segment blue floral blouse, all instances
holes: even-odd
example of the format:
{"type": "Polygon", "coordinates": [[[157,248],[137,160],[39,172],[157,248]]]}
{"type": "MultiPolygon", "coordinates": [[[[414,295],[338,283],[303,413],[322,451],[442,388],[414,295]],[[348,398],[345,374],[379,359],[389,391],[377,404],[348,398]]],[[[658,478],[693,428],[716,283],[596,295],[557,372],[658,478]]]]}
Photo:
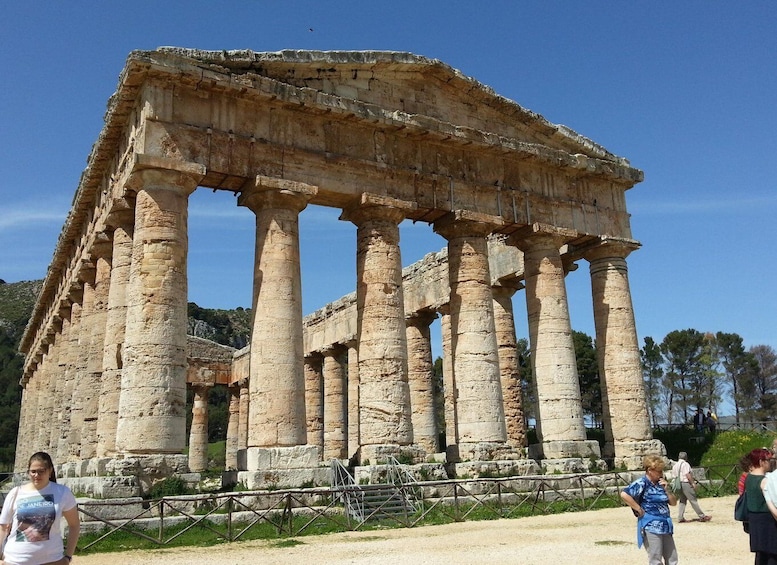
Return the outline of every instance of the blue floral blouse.
{"type": "Polygon", "coordinates": [[[673,534],[673,529],[668,502],[669,498],[664,488],[657,484],[653,483],[644,475],[632,483],[623,490],[641,505],[645,512],[645,516],[639,520],[638,529],[638,539],[642,530],[656,534],[673,534]]]}

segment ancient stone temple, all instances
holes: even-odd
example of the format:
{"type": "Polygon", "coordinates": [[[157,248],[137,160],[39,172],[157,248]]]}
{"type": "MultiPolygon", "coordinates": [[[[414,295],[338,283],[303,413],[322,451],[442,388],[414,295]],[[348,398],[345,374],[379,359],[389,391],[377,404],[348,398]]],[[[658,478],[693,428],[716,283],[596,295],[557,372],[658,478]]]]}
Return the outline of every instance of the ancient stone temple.
{"type": "Polygon", "coordinates": [[[208,386],[227,385],[231,394],[227,463],[249,484],[319,481],[327,460],[340,457],[365,466],[395,455],[417,462],[538,461],[548,468],[568,469],[609,458],[618,466],[638,467],[642,454],[664,450],[650,435],[626,259],[639,245],[631,233],[624,193],[642,179],[642,173],[592,141],[527,110],[441,62],[406,53],[288,51],[269,53],[162,48],[130,54],[79,186],[21,348],[26,355],[16,469],[23,469],[30,452],[48,448],[77,475],[126,471],[128,461],[146,460],[177,469],[202,470],[208,386]],[[187,204],[190,193],[201,188],[232,192],[256,217],[252,337],[248,348],[198,360],[187,340],[187,204]],[[355,294],[302,318],[298,215],[308,206],[332,206],[357,229],[355,294]],[[589,263],[606,426],[605,454],[585,435],[564,275],[583,259],[589,263]],[[525,295],[537,404],[537,443],[527,447],[516,356],[512,298],[525,295]],[[398,224],[407,220],[425,223],[449,242],[446,249],[403,271],[398,224]],[[438,430],[432,406],[430,324],[439,317],[444,341],[445,430],[438,430]],[[185,400],[187,382],[195,394],[188,459],[180,460],[187,443],[185,400]]]}

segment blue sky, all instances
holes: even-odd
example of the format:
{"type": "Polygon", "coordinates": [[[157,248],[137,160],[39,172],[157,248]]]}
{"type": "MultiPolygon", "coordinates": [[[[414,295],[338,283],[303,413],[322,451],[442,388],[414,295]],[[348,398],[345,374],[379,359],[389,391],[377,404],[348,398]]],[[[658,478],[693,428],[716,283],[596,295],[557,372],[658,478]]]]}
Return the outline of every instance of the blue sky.
{"type": "MultiPolygon", "coordinates": [[[[565,124],[643,169],[646,179],[627,194],[633,233],[644,246],[628,258],[640,342],[647,335],[659,341],[672,329],[738,332],[747,346],[766,344],[776,348],[774,283],[777,266],[772,238],[777,202],[774,167],[777,150],[777,5],[773,2],[588,2],[457,1],[393,2],[336,1],[136,2],[12,2],[4,6],[0,26],[1,71],[0,112],[0,278],[8,282],[43,278],[88,155],[102,127],[103,114],[129,52],[162,46],[267,51],[286,49],[406,51],[445,62],[554,123],[565,124]]],[[[250,306],[254,219],[249,210],[236,207],[233,196],[200,189],[192,197],[190,207],[190,300],[206,308],[250,306]]],[[[337,220],[338,211],[309,206],[300,219],[305,314],[353,290],[355,279],[355,227],[337,220]]],[[[594,335],[587,263],[567,278],[573,328],[594,335]]],[[[446,245],[426,224],[401,224],[403,263],[408,264],[446,245]]],[[[524,299],[521,293],[515,298],[518,337],[527,336],[524,299]]]]}

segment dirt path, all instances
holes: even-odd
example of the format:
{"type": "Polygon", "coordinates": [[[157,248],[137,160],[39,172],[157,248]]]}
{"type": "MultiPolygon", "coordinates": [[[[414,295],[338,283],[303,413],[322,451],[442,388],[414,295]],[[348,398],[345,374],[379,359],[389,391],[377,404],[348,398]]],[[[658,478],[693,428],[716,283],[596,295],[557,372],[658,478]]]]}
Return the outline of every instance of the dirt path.
{"type": "MultiPolygon", "coordinates": [[[[384,531],[354,532],[297,538],[298,545],[291,547],[276,547],[277,542],[253,541],[203,548],[168,549],[75,557],[73,565],[99,565],[130,562],[135,565],[188,565],[202,563],[210,565],[279,565],[283,564],[318,565],[352,564],[367,565],[447,565],[568,564],[645,565],[646,553],[635,545],[635,520],[628,509],[622,508],[506,520],[471,522],[384,531]]],[[[753,563],[753,556],[749,553],[748,536],[742,530],[741,524],[733,520],[734,496],[700,500],[701,507],[714,518],[709,523],[692,522],[675,525],[675,537],[682,565],[744,565],[753,563]]],[[[686,518],[695,516],[689,506],[686,518]]],[[[678,514],[673,507],[673,519],[678,514]]]]}

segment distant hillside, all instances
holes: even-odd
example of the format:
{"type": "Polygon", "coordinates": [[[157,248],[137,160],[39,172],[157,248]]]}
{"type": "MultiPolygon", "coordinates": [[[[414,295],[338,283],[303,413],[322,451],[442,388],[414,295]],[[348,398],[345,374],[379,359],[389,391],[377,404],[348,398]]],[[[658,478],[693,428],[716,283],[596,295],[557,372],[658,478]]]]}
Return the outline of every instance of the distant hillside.
{"type": "MultiPolygon", "coordinates": [[[[13,464],[21,397],[21,389],[19,385],[23,369],[23,357],[18,352],[18,345],[43,284],[42,280],[7,283],[0,278],[0,423],[0,470],[9,470],[13,464]]],[[[188,303],[188,334],[200,337],[237,348],[242,348],[249,343],[251,316],[251,309],[219,310],[203,308],[194,303],[188,303]]],[[[213,433],[222,436],[225,432],[225,424],[215,419],[219,429],[213,433]]],[[[218,398],[213,398],[220,404],[227,400],[218,398]]]]}

